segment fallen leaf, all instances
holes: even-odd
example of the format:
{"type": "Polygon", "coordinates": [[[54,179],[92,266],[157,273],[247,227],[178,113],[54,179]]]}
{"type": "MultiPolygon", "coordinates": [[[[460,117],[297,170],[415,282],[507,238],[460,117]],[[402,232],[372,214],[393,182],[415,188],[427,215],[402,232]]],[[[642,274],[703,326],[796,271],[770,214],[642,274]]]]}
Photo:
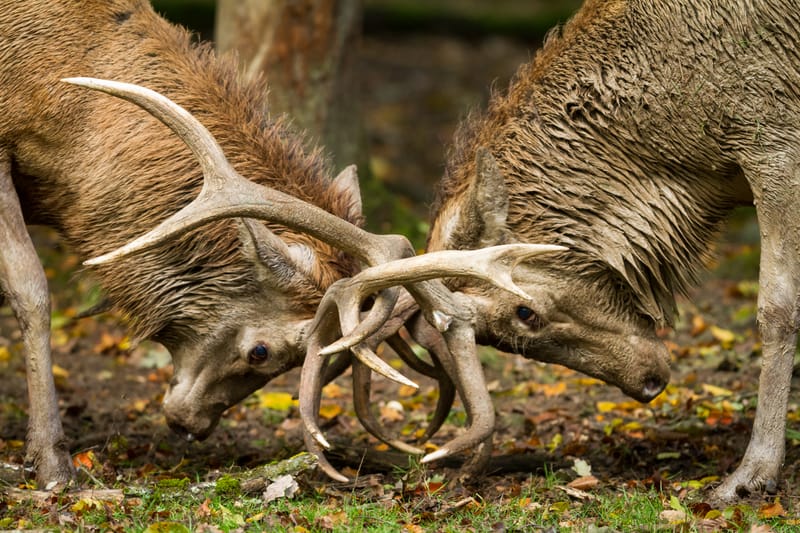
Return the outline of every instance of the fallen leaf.
{"type": "Polygon", "coordinates": [[[52,366],[52,372],[55,379],[67,379],[70,375],[69,371],[58,365],[54,364],[52,366]]]}
{"type": "Polygon", "coordinates": [[[81,513],[86,511],[98,509],[102,509],[103,505],[102,502],[92,498],[81,498],[69,508],[71,511],[77,513],[81,513]]]}
{"type": "Polygon", "coordinates": [[[682,523],[686,521],[687,515],[685,511],[672,509],[663,510],[659,515],[660,520],[665,521],[671,524],[678,524],[682,523]]]}
{"type": "Polygon", "coordinates": [[[697,337],[708,329],[708,325],[704,319],[701,315],[694,315],[692,319],[692,326],[689,334],[693,337],[697,337]]]}
{"type": "Polygon", "coordinates": [[[767,518],[782,517],[786,516],[786,512],[781,504],[779,499],[776,499],[773,503],[764,505],[759,508],[758,513],[759,518],[767,518]]]}
{"type": "Polygon", "coordinates": [[[282,475],[277,478],[267,486],[263,496],[264,503],[269,503],[277,499],[284,498],[292,498],[299,490],[299,486],[294,478],[290,475],[282,475]]]}
{"type": "Polygon", "coordinates": [[[337,384],[332,382],[322,387],[322,396],[326,398],[334,399],[342,397],[343,393],[342,388],[337,384]]]}
{"type": "Polygon", "coordinates": [[[549,398],[557,396],[563,394],[566,390],[566,382],[561,381],[551,384],[546,384],[542,385],[541,390],[545,396],[549,398]]]}
{"type": "Polygon", "coordinates": [[[717,397],[724,397],[733,395],[732,391],[727,389],[710,384],[702,383],[701,388],[708,394],[717,397]]]}
{"type": "Polygon", "coordinates": [[[319,414],[323,419],[330,420],[341,414],[343,410],[342,407],[337,404],[333,403],[325,403],[320,406],[319,414]]]}
{"type": "Polygon", "coordinates": [[[581,477],[591,476],[591,465],[586,461],[582,459],[575,459],[572,469],[574,471],[581,477]]]}
{"type": "Polygon", "coordinates": [[[398,390],[397,394],[401,397],[406,398],[413,396],[418,392],[417,388],[406,385],[401,385],[398,390]]]}
{"type": "Polygon", "coordinates": [[[710,329],[712,336],[718,341],[726,348],[730,347],[734,342],[736,337],[732,331],[717,327],[712,325],[710,329]]]}
{"type": "Polygon", "coordinates": [[[335,513],[317,517],[315,521],[316,525],[323,530],[329,531],[345,529],[348,524],[348,517],[344,510],[335,513]]]}
{"type": "Polygon", "coordinates": [[[567,488],[568,487],[584,491],[590,490],[595,487],[599,484],[599,480],[595,476],[589,475],[579,477],[567,484],[567,488]]]}
{"type": "Polygon", "coordinates": [[[189,529],[184,525],[177,522],[164,521],[160,522],[156,522],[148,526],[143,533],[189,533],[189,529]]]}
{"type": "Polygon", "coordinates": [[[259,400],[259,404],[262,409],[270,409],[278,411],[286,411],[290,410],[292,406],[296,405],[297,401],[293,399],[291,394],[283,392],[261,392],[258,394],[259,400]]]}
{"type": "Polygon", "coordinates": [[[96,457],[94,453],[90,450],[91,451],[83,452],[79,453],[73,456],[73,464],[75,468],[82,467],[90,471],[93,468],[96,461],[96,457]]]}
{"type": "Polygon", "coordinates": [[[616,407],[617,404],[614,402],[605,401],[601,401],[596,403],[597,409],[600,413],[607,413],[613,411],[616,407]]]}
{"type": "Polygon", "coordinates": [[[402,421],[404,418],[404,410],[402,404],[395,400],[393,400],[380,407],[380,420],[386,423],[402,421]]]}
{"type": "Polygon", "coordinates": [[[196,516],[203,518],[211,517],[215,514],[214,510],[209,505],[211,502],[210,498],[206,498],[198,507],[195,512],[196,516]]]}

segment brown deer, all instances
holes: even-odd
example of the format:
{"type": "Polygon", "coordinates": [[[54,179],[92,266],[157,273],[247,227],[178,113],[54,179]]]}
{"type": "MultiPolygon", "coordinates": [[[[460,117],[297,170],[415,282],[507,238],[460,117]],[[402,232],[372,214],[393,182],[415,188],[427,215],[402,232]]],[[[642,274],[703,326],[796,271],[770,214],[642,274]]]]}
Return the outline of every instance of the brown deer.
{"type": "MultiPolygon", "coordinates": [[[[383,325],[398,295],[397,288],[382,292],[364,324],[359,326],[358,306],[341,305],[343,321],[318,320],[329,327],[314,327],[313,319],[324,293],[335,280],[352,275],[361,267],[414,255],[405,237],[370,235],[357,227],[361,214],[357,176],[351,167],[332,180],[326,160],[318,153],[305,153],[297,136],[266,110],[264,84],[238,82],[234,62],[217,59],[207,46],[193,44],[189,34],[158,17],[146,0],[4,1],[0,2],[0,285],[20,324],[25,349],[30,410],[27,456],[34,464],[40,484],[69,481],[73,471],[53,384],[49,346],[50,305],[46,279],[25,224],[45,224],[54,227],[80,257],[95,257],[133,239],[188,204],[171,219],[186,222],[185,213],[202,214],[200,222],[181,223],[179,231],[160,234],[169,244],[115,262],[94,261],[93,270],[112,304],[130,319],[133,334],[162,342],[172,354],[175,374],[163,401],[168,425],[190,440],[210,434],[223,411],[280,373],[302,364],[309,338],[322,346],[336,339],[340,329],[363,340],[383,325]],[[81,88],[76,83],[124,97],[144,108],[81,88]],[[109,78],[127,83],[102,82],[93,78],[109,78]]],[[[470,321],[458,316],[462,309],[439,281],[418,283],[417,299],[431,320],[465,325],[466,331],[453,327],[444,337],[469,343],[470,321]]],[[[367,346],[355,342],[352,351],[374,369],[402,381],[402,377],[372,355],[367,346]]],[[[499,255],[512,263],[555,247],[516,247],[504,247],[499,255]]],[[[454,378],[457,390],[476,389],[475,402],[481,404],[482,375],[467,381],[454,378]]],[[[469,358],[453,358],[452,369],[472,364],[469,358]]],[[[522,297],[501,265],[501,277],[522,297]]]]}
{"type": "Polygon", "coordinates": [[[667,377],[668,353],[656,336],[656,326],[672,321],[675,311],[674,293],[693,281],[720,223],[733,206],[755,204],[762,236],[758,318],[764,350],[757,411],[749,446],[739,467],[715,491],[718,499],[729,501],[746,492],[776,489],[784,454],[785,418],[797,337],[800,287],[800,233],[796,218],[800,205],[800,56],[796,45],[800,36],[800,12],[790,0],[731,2],[716,0],[589,0],[563,28],[553,31],[531,63],[522,66],[505,94],[494,94],[486,112],[467,121],[457,134],[436,204],[427,250],[468,249],[513,242],[539,242],[566,246],[569,251],[527,263],[515,272],[514,281],[532,297],[532,305],[474,280],[455,280],[447,286],[472,299],[482,317],[475,329],[477,341],[542,361],[560,363],[615,384],[635,398],[646,402],[661,390],[667,377]]]}

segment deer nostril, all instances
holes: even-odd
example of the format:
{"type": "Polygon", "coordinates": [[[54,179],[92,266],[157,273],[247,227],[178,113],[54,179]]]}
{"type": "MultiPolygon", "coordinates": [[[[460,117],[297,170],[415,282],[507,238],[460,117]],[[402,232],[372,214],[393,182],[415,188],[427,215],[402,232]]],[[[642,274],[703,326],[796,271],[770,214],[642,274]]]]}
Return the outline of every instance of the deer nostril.
{"type": "Polygon", "coordinates": [[[181,424],[170,420],[167,420],[168,425],[172,431],[188,442],[193,442],[196,438],[194,434],[181,424]]]}
{"type": "Polygon", "coordinates": [[[658,376],[648,376],[645,380],[643,389],[642,390],[642,396],[645,401],[650,401],[661,393],[666,386],[666,381],[662,378],[658,376]]]}

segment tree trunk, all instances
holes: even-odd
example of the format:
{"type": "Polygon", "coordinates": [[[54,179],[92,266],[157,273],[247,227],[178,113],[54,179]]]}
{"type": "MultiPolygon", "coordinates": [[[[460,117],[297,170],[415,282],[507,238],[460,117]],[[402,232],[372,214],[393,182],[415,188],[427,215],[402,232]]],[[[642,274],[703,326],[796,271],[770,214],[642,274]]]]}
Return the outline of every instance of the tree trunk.
{"type": "Polygon", "coordinates": [[[218,52],[225,52],[234,49],[239,53],[241,73],[247,79],[263,74],[269,85],[269,105],[273,113],[286,112],[300,130],[305,130],[312,141],[322,146],[333,158],[337,171],[350,163],[358,164],[362,177],[367,171],[366,147],[359,106],[359,85],[355,65],[360,43],[361,5],[359,0],[218,0],[216,38],[218,52]]]}

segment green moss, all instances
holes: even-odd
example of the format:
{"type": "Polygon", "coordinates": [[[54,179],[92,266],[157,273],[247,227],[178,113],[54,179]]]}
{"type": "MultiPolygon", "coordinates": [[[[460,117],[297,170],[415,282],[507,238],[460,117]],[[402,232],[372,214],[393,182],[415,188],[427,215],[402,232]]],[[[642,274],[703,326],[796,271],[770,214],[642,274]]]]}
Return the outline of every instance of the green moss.
{"type": "Polygon", "coordinates": [[[182,491],[186,490],[189,486],[190,482],[188,478],[170,478],[166,479],[162,479],[157,482],[157,488],[163,491],[182,491]]]}
{"type": "Polygon", "coordinates": [[[239,480],[230,476],[223,476],[217,480],[215,487],[215,492],[219,495],[234,495],[241,492],[241,485],[239,480]]]}

